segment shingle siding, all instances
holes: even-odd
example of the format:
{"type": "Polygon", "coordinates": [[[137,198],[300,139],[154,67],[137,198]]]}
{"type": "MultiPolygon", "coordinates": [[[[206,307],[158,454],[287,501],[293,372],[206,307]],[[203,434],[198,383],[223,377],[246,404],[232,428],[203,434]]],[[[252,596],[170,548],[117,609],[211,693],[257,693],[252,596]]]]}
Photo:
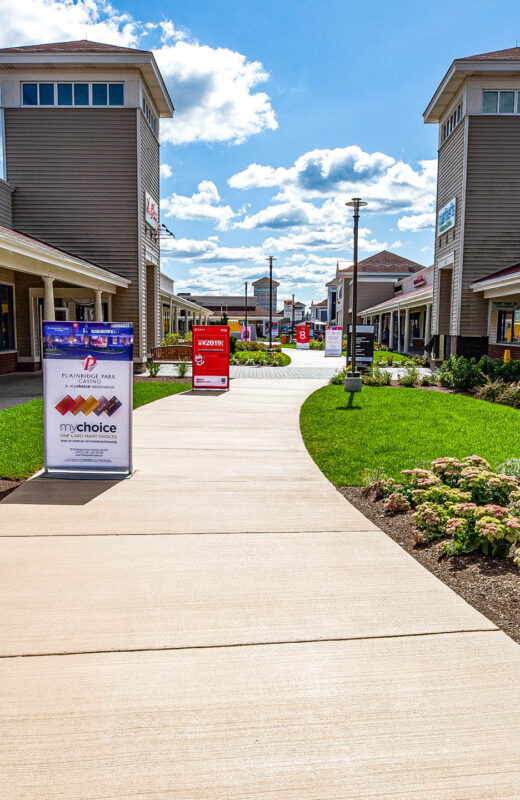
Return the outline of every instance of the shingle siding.
{"type": "Polygon", "coordinates": [[[0,225],[10,228],[12,227],[12,189],[4,181],[0,180],[0,225]]]}
{"type": "Polygon", "coordinates": [[[140,136],[139,134],[141,167],[140,208],[139,212],[140,218],[142,246],[142,277],[144,288],[143,296],[147,338],[147,352],[159,344],[161,336],[160,279],[160,263],[159,240],[150,236],[151,227],[145,222],[145,198],[147,191],[159,205],[160,199],[160,150],[158,141],[142,113],[139,113],[140,136]]]}
{"type": "Polygon", "coordinates": [[[465,231],[460,335],[465,336],[483,336],[487,335],[488,315],[488,302],[469,288],[474,281],[520,260],[520,117],[492,116],[471,116],[469,122],[465,231]]]}
{"type": "Polygon", "coordinates": [[[5,108],[4,112],[7,159],[6,167],[7,179],[15,188],[13,199],[13,228],[74,254],[131,280],[131,287],[113,297],[113,317],[119,321],[133,320],[139,337],[137,308],[138,294],[137,130],[135,109],[5,108]]]}
{"type": "Polygon", "coordinates": [[[457,333],[458,299],[461,263],[460,259],[462,222],[464,213],[464,191],[463,193],[465,143],[467,119],[466,117],[440,147],[438,155],[437,196],[437,214],[452,198],[456,197],[456,211],[455,226],[441,236],[437,236],[437,221],[435,229],[435,273],[433,279],[435,301],[432,310],[432,332],[457,333]],[[440,309],[440,294],[444,295],[441,302],[446,303],[445,292],[439,292],[440,284],[437,262],[454,251],[454,261],[452,271],[452,282],[451,302],[446,314],[446,308],[440,309]],[[443,327],[447,327],[447,330],[440,331],[441,317],[443,327]]]}

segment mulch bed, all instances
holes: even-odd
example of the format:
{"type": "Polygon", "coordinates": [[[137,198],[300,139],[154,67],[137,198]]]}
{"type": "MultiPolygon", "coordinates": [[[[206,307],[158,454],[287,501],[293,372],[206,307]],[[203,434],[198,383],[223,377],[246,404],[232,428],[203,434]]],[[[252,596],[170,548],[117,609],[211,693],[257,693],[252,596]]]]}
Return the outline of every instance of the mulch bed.
{"type": "Polygon", "coordinates": [[[2,500],[22,483],[25,481],[20,480],[16,480],[0,478],[0,501],[2,500]]]}
{"type": "Polygon", "coordinates": [[[492,559],[479,553],[474,553],[452,558],[438,559],[438,540],[425,545],[415,546],[413,535],[412,512],[403,513],[392,516],[384,515],[382,501],[373,502],[365,489],[358,487],[339,487],[339,492],[353,505],[426,568],[516,641],[520,643],[520,569],[509,559],[492,559]]]}
{"type": "Polygon", "coordinates": [[[191,375],[183,377],[171,376],[163,376],[159,375],[155,377],[150,377],[146,375],[135,375],[133,379],[135,383],[136,382],[156,382],[158,383],[162,382],[173,383],[191,383],[191,375]]]}

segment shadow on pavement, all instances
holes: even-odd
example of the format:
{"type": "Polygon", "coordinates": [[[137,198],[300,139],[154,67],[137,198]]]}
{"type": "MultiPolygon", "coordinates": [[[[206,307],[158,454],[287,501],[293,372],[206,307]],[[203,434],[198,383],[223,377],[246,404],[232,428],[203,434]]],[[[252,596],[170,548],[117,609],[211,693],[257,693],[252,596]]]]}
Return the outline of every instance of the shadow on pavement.
{"type": "Polygon", "coordinates": [[[91,480],[53,479],[42,477],[38,477],[27,481],[8,495],[2,502],[6,504],[27,505],[42,505],[46,506],[59,505],[72,505],[79,506],[87,504],[122,481],[120,480],[91,480]]]}

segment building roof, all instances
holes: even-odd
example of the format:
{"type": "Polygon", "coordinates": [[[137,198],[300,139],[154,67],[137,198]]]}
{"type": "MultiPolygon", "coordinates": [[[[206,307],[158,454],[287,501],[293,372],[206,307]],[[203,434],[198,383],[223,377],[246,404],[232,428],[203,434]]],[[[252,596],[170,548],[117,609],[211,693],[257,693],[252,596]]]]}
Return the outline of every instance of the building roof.
{"type": "MultiPolygon", "coordinates": [[[[263,277],[259,279],[258,279],[251,284],[254,286],[269,286],[270,282],[269,278],[267,277],[263,277]]],[[[277,281],[273,279],[272,284],[275,288],[276,287],[280,285],[277,281]]]]}
{"type": "MultiPolygon", "coordinates": [[[[369,273],[401,274],[405,273],[409,274],[417,272],[425,268],[418,263],[386,250],[357,262],[358,264],[358,272],[369,273]]],[[[353,264],[348,267],[338,271],[338,275],[350,275],[353,271],[353,264]]]]}
{"type": "Polygon", "coordinates": [[[12,47],[0,49],[0,69],[27,69],[73,67],[107,68],[122,67],[133,67],[140,72],[160,116],[166,118],[172,117],[174,110],[172,102],[152,51],[82,40],[77,41],[59,42],[12,47]]]}
{"type": "MultiPolygon", "coordinates": [[[[432,265],[423,268],[415,273],[414,274],[414,278],[416,279],[431,273],[434,269],[434,265],[432,265]]],[[[400,286],[406,281],[410,279],[410,275],[397,281],[395,286],[400,286]]]]}
{"type": "Polygon", "coordinates": [[[323,300],[318,302],[312,302],[312,307],[326,307],[328,304],[327,298],[323,300]]]}
{"type": "Polygon", "coordinates": [[[390,310],[392,307],[396,307],[401,305],[405,306],[411,303],[411,305],[416,298],[421,305],[420,301],[430,299],[426,296],[433,295],[433,287],[430,285],[405,294],[398,294],[376,305],[358,311],[358,316],[371,315],[369,314],[382,312],[386,309],[390,310]]]}
{"type": "Polygon", "coordinates": [[[520,61],[520,47],[507,48],[507,49],[492,51],[486,53],[474,55],[458,59],[457,61],[520,61]]]}
{"type": "Polygon", "coordinates": [[[514,47],[455,59],[452,63],[442,80],[423,114],[424,123],[438,123],[450,109],[452,104],[466,79],[473,75],[483,76],[500,74],[502,76],[512,75],[518,77],[520,70],[520,47],[514,47]]]}
{"type": "Polygon", "coordinates": [[[0,48],[0,53],[75,53],[79,52],[88,53],[104,53],[108,52],[131,53],[144,53],[149,51],[140,50],[136,48],[123,47],[110,44],[95,42],[84,39],[84,40],[27,45],[14,47],[0,48]]]}
{"type": "Polygon", "coordinates": [[[47,263],[54,267],[64,268],[78,274],[87,274],[104,282],[113,284],[120,287],[126,288],[130,285],[131,281],[104,268],[68,252],[57,248],[39,240],[7,227],[0,226],[0,248],[36,259],[43,264],[47,263]]]}
{"type": "Polygon", "coordinates": [[[516,264],[490,274],[486,276],[475,281],[472,285],[474,286],[478,284],[493,280],[510,275],[520,274],[520,263],[516,264]]]}

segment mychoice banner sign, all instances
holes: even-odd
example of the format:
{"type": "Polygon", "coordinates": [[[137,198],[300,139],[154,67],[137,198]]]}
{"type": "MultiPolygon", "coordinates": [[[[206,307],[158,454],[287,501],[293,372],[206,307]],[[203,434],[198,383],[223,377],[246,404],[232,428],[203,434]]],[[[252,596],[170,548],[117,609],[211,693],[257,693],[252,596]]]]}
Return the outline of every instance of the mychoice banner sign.
{"type": "Polygon", "coordinates": [[[128,475],[132,472],[131,443],[133,349],[133,323],[67,322],[43,322],[44,432],[45,468],[47,476],[96,477],[112,478],[128,475]]]}
{"type": "Polygon", "coordinates": [[[329,326],[325,328],[325,356],[342,356],[342,337],[343,331],[342,327],[334,326],[329,326]]]}
{"type": "Polygon", "coordinates": [[[438,211],[437,232],[439,236],[455,226],[456,206],[456,198],[454,198],[442,208],[438,211]]]}

